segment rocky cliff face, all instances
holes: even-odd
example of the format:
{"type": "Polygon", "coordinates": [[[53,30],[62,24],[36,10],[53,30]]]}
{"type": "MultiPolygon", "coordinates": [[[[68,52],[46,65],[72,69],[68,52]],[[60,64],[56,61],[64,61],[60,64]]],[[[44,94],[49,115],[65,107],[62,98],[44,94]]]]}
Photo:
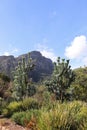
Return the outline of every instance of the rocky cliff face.
{"type": "MultiPolygon", "coordinates": [[[[53,64],[51,60],[42,56],[40,52],[36,51],[32,51],[31,53],[31,57],[34,61],[35,59],[35,67],[33,71],[32,71],[30,75],[31,75],[32,79],[37,82],[38,81],[45,76],[49,76],[48,75],[52,74],[53,68],[53,64]]],[[[17,66],[18,62],[22,60],[22,57],[25,57],[27,61],[28,55],[29,54],[24,54],[16,58],[13,56],[0,56],[0,72],[5,74],[9,76],[10,77],[12,77],[12,73],[11,72],[16,69],[14,68],[17,66]]]]}

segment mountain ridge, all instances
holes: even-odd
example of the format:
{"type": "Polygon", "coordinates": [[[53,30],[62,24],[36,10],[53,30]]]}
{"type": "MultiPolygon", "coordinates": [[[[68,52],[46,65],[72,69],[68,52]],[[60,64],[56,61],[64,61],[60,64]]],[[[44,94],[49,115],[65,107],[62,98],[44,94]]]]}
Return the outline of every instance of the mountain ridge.
{"type": "MultiPolygon", "coordinates": [[[[31,76],[33,80],[33,81],[37,82],[38,81],[45,76],[51,75],[53,71],[53,65],[52,60],[43,56],[42,55],[39,51],[32,51],[30,52],[29,52],[32,59],[33,60],[35,60],[35,67],[33,71],[31,72],[31,76]]],[[[0,73],[3,73],[7,75],[11,78],[12,77],[12,73],[11,72],[15,70],[15,68],[18,64],[18,62],[22,60],[22,59],[24,56],[27,62],[28,57],[28,53],[25,54],[20,55],[17,57],[12,56],[14,55],[6,56],[0,56],[0,73]]]]}

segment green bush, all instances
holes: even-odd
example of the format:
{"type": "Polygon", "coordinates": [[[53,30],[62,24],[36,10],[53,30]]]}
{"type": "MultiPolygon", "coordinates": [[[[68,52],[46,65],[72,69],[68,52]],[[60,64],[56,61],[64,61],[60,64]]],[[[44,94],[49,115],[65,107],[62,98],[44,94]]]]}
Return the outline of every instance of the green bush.
{"type": "Polygon", "coordinates": [[[28,84],[28,96],[33,96],[36,92],[36,86],[33,84],[28,84]]]}
{"type": "MultiPolygon", "coordinates": [[[[33,117],[36,121],[36,128],[39,130],[87,130],[87,104],[83,102],[77,101],[70,102],[66,102],[62,103],[62,104],[56,101],[50,109],[48,109],[44,107],[43,107],[40,109],[33,109],[33,108],[37,108],[36,107],[32,107],[32,108],[32,110],[30,106],[29,108],[29,103],[27,108],[27,104],[27,100],[30,100],[28,99],[26,99],[26,103],[25,103],[25,99],[24,102],[22,102],[26,104],[24,109],[28,111],[23,112],[14,112],[13,116],[12,114],[12,119],[17,123],[24,126],[25,125],[29,124],[30,126],[30,123],[32,120],[33,117]]],[[[13,109],[15,107],[11,107],[11,105],[9,105],[13,110],[15,111],[18,109],[13,109]]],[[[23,105],[22,107],[25,105],[22,104],[23,105]]],[[[31,99],[34,100],[36,99],[31,99]]]]}
{"type": "Polygon", "coordinates": [[[27,98],[23,100],[22,105],[22,110],[27,111],[25,110],[34,109],[38,109],[39,108],[39,104],[37,100],[33,98],[27,98]]]}
{"type": "Polygon", "coordinates": [[[24,125],[24,119],[26,119],[26,113],[24,112],[17,112],[12,115],[12,119],[18,124],[20,125],[24,125]]]}
{"type": "Polygon", "coordinates": [[[2,114],[7,117],[10,117],[11,116],[16,112],[24,111],[32,109],[38,109],[39,108],[39,104],[36,99],[32,98],[26,98],[22,101],[17,101],[19,102],[15,101],[10,103],[7,107],[3,109],[2,114]]]}
{"type": "Polygon", "coordinates": [[[38,129],[42,130],[46,129],[44,130],[87,130],[87,104],[86,104],[82,102],[78,102],[74,101],[76,102],[67,103],[59,104],[55,104],[55,107],[49,111],[43,110],[41,112],[41,116],[38,117],[38,119],[37,123],[38,129]]]}
{"type": "Polygon", "coordinates": [[[20,112],[14,113],[12,116],[12,120],[13,120],[18,124],[25,126],[27,126],[27,125],[33,117],[38,118],[40,115],[40,111],[38,110],[29,110],[31,111],[20,112]]]}
{"type": "Polygon", "coordinates": [[[4,98],[0,98],[0,115],[1,115],[4,108],[6,108],[6,107],[8,103],[7,102],[2,99],[4,98]]]}
{"type": "Polygon", "coordinates": [[[21,107],[22,105],[21,104],[23,103],[19,102],[13,101],[15,102],[11,102],[5,109],[4,108],[2,114],[7,117],[9,117],[15,112],[21,111],[21,107]]]}

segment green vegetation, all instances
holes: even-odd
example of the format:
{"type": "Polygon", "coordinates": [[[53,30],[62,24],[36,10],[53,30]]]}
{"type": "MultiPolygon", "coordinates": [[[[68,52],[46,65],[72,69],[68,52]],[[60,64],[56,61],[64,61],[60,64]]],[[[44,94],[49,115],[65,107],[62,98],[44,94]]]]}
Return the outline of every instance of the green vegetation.
{"type": "Polygon", "coordinates": [[[9,103],[6,107],[6,109],[5,107],[2,111],[2,114],[7,117],[11,117],[15,112],[26,111],[32,109],[38,109],[39,108],[39,104],[36,99],[32,98],[26,98],[22,101],[18,101],[20,102],[14,101],[9,103]]]}
{"type": "Polygon", "coordinates": [[[64,59],[61,60],[59,56],[56,63],[54,63],[54,70],[53,75],[51,81],[49,81],[45,84],[48,86],[48,90],[54,93],[55,93],[57,99],[61,101],[62,102],[67,98],[71,98],[67,96],[69,96],[69,94],[67,90],[70,86],[70,84],[74,81],[75,77],[75,76],[72,70],[71,71],[71,66],[69,64],[69,60],[64,61],[66,60],[64,59]]]}
{"type": "MultiPolygon", "coordinates": [[[[32,60],[30,56],[30,53],[29,55],[27,64],[25,61],[25,58],[22,59],[22,62],[19,62],[17,67],[16,68],[15,72],[14,73],[14,83],[13,94],[13,98],[16,100],[22,100],[26,97],[28,97],[28,95],[31,95],[35,92],[30,91],[30,88],[29,90],[31,83],[30,85],[31,81],[31,79],[29,82],[28,76],[29,72],[34,68],[34,65],[32,60]],[[33,93],[30,93],[31,92],[33,93]]],[[[32,88],[35,90],[35,89],[33,86],[32,88]]]]}
{"type": "Polygon", "coordinates": [[[85,68],[79,68],[75,70],[74,71],[76,76],[75,80],[71,86],[73,97],[73,99],[85,101],[87,102],[87,67],[83,67],[85,68]]]}
{"type": "Polygon", "coordinates": [[[5,117],[10,118],[16,122],[18,124],[25,126],[30,129],[35,130],[87,130],[87,67],[75,69],[76,70],[72,70],[70,65],[69,64],[69,60],[62,59],[62,61],[59,57],[56,63],[54,63],[54,69],[53,74],[44,81],[36,83],[31,82],[33,80],[27,77],[32,69],[33,71],[34,65],[29,53],[29,56],[27,62],[25,62],[25,58],[23,58],[21,62],[18,65],[14,73],[14,80],[10,82],[10,78],[3,74],[0,74],[0,114],[1,114],[5,117]]]}
{"type": "Polygon", "coordinates": [[[0,102],[4,101],[2,100],[5,99],[5,101],[9,100],[10,95],[11,97],[10,86],[11,82],[9,77],[7,75],[0,73],[0,102]]]}
{"type": "Polygon", "coordinates": [[[55,102],[54,107],[50,108],[49,112],[45,107],[45,109],[33,110],[28,111],[24,112],[18,112],[14,114],[13,114],[12,118],[15,122],[24,126],[24,124],[25,126],[27,122],[28,124],[28,128],[32,128],[31,127],[32,124],[33,128],[33,129],[40,130],[84,130],[82,129],[86,130],[87,128],[87,104],[85,103],[80,102],[78,101],[79,102],[73,101],[75,102],[68,103],[70,102],[61,104],[57,102],[55,102]],[[33,125],[33,119],[35,124],[33,125]],[[29,124],[31,123],[31,125],[29,124]]]}
{"type": "Polygon", "coordinates": [[[10,78],[6,75],[2,73],[0,73],[0,79],[1,79],[6,82],[10,82],[10,78]]]}

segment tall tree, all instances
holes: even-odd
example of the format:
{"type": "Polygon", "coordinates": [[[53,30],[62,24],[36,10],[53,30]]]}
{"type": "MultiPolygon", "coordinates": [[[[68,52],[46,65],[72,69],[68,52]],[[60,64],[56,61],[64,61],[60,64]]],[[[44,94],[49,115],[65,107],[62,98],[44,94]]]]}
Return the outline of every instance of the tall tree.
{"type": "Polygon", "coordinates": [[[15,72],[14,73],[14,83],[13,94],[12,94],[14,99],[18,100],[22,100],[24,98],[29,95],[29,82],[28,75],[29,73],[34,67],[33,61],[30,56],[30,52],[28,56],[28,60],[27,63],[24,57],[22,58],[22,62],[19,62],[17,67],[16,68],[15,72]]]}
{"type": "Polygon", "coordinates": [[[75,76],[72,70],[70,65],[69,64],[69,60],[62,59],[61,61],[60,57],[58,57],[57,62],[54,63],[54,70],[52,78],[52,80],[47,82],[46,85],[48,86],[48,90],[54,93],[55,93],[57,99],[58,99],[62,102],[64,102],[62,101],[70,95],[68,93],[67,90],[70,86],[70,85],[72,82],[73,80],[74,82],[75,76]]]}

